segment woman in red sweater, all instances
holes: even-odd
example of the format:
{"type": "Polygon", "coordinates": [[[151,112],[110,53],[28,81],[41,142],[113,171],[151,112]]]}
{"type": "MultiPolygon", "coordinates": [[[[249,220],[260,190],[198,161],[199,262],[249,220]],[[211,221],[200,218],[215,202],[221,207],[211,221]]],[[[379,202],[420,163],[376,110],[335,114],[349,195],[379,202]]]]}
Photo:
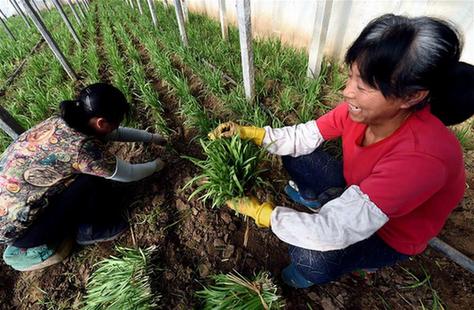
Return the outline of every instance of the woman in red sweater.
{"type": "Polygon", "coordinates": [[[350,70],[346,87],[343,92],[345,100],[333,110],[314,121],[278,129],[240,126],[231,122],[222,124],[211,133],[211,137],[227,137],[237,134],[267,148],[270,153],[282,156],[283,164],[292,179],[284,191],[293,200],[316,212],[306,213],[280,206],[275,207],[269,202],[260,203],[253,196],[229,201],[228,206],[255,219],[257,225],[270,228],[280,239],[289,244],[291,264],[282,271],[283,280],[292,287],[302,288],[329,282],[357,269],[375,269],[392,265],[424,250],[429,240],[439,233],[450,213],[462,199],[465,188],[465,175],[462,150],[455,136],[446,126],[462,122],[474,114],[474,67],[459,61],[462,48],[456,28],[444,21],[427,17],[409,18],[390,14],[379,17],[368,24],[349,49],[345,58],[350,70]],[[343,162],[339,162],[317,148],[325,141],[342,136],[343,162]]]}

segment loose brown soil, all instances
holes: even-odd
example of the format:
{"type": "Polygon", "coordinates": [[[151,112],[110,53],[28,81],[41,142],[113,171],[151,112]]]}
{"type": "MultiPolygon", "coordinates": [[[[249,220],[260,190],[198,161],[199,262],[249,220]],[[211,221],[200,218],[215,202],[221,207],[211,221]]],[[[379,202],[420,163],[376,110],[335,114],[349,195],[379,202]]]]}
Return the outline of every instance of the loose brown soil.
{"type": "MultiPolygon", "coordinates": [[[[247,247],[243,244],[247,223],[225,208],[212,209],[195,200],[187,201],[192,188],[183,190],[183,186],[197,171],[188,161],[180,160],[180,156],[161,147],[142,146],[140,152],[122,143],[119,147],[130,161],[148,159],[160,154],[172,164],[162,172],[133,186],[134,194],[129,201],[132,230],[116,241],[88,247],[77,247],[72,255],[62,263],[42,271],[19,273],[0,263],[1,282],[0,287],[1,309],[48,309],[48,305],[67,308],[78,304],[85,291],[85,284],[93,269],[92,264],[113,253],[113,245],[146,247],[152,245],[157,245],[154,260],[158,261],[159,267],[153,282],[153,290],[163,295],[162,303],[166,309],[183,309],[198,308],[200,304],[194,293],[207,283],[207,275],[235,270],[249,276],[261,270],[270,270],[287,303],[287,309],[337,309],[388,308],[401,309],[420,308],[422,303],[430,309],[434,290],[448,309],[470,309],[474,301],[473,292],[474,280],[471,274],[431,249],[399,266],[378,271],[368,282],[348,275],[333,283],[302,290],[296,290],[286,287],[279,279],[280,270],[288,263],[285,244],[278,240],[270,231],[257,228],[253,223],[249,223],[249,238],[247,247]],[[431,289],[428,284],[413,289],[405,288],[416,282],[403,268],[409,270],[421,280],[425,278],[423,268],[430,276],[431,289]]],[[[473,230],[457,220],[463,216],[472,219],[473,192],[470,188],[462,205],[453,213],[440,237],[473,258],[472,241],[464,232],[473,230]],[[448,239],[455,234],[457,239],[448,239]]],[[[197,156],[200,149],[180,137],[170,140],[170,146],[183,154],[197,156]]],[[[469,175],[468,184],[474,182],[472,151],[466,160],[469,175]]],[[[283,174],[277,172],[276,192],[280,192],[284,182],[277,181],[283,174]]],[[[290,206],[290,202],[283,196],[277,194],[274,199],[290,206]]],[[[176,114],[171,114],[167,117],[177,124],[176,114]]]]}
{"type": "Polygon", "coordinates": [[[94,18],[95,32],[96,43],[98,51],[99,63],[100,61],[99,73],[101,80],[102,81],[108,83],[110,82],[110,74],[109,70],[107,70],[105,53],[104,48],[103,37],[100,25],[98,18],[99,15],[97,11],[99,7],[95,6],[94,18]]]}

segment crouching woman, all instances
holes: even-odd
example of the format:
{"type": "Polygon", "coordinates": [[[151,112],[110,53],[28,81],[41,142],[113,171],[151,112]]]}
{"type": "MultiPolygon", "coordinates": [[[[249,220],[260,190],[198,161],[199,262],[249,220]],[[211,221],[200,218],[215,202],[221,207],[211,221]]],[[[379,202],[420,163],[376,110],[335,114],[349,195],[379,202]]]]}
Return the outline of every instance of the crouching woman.
{"type": "Polygon", "coordinates": [[[163,168],[165,164],[159,159],[141,164],[131,164],[118,158],[110,153],[106,145],[107,141],[139,141],[163,144],[165,140],[159,135],[135,129],[119,127],[129,109],[129,105],[124,96],[119,90],[109,84],[99,83],[88,86],[81,91],[77,100],[62,101],[60,105],[61,116],[53,116],[20,135],[5,151],[0,158],[0,243],[7,244],[3,257],[5,262],[16,270],[25,271],[43,268],[61,261],[69,254],[74,239],[80,244],[86,245],[114,239],[127,228],[127,223],[120,213],[120,190],[114,188],[116,182],[130,182],[142,179],[163,168]]]}

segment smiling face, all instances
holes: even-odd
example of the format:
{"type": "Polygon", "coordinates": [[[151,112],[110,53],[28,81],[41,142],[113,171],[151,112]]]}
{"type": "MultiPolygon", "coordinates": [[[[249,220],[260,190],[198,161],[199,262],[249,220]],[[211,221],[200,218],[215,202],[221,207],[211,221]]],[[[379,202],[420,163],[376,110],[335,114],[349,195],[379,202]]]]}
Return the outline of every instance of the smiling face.
{"type": "Polygon", "coordinates": [[[362,80],[356,63],[353,63],[351,66],[347,83],[343,93],[345,99],[349,104],[349,115],[353,121],[363,123],[372,126],[382,126],[386,123],[390,123],[406,116],[409,111],[410,104],[404,100],[396,98],[388,98],[384,97],[381,91],[373,88],[362,80]]]}

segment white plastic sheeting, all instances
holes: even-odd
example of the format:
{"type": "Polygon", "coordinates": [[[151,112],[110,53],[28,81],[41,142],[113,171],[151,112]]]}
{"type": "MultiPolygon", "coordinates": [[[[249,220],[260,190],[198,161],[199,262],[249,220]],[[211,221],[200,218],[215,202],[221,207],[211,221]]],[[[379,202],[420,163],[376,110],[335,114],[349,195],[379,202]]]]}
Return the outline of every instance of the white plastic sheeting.
{"type": "MultiPolygon", "coordinates": [[[[358,35],[365,25],[372,19],[383,14],[390,13],[411,16],[417,16],[426,15],[450,20],[460,29],[464,36],[465,43],[462,60],[474,64],[474,0],[334,0],[332,6],[331,17],[329,22],[326,43],[323,51],[325,55],[340,59],[342,58],[348,46],[358,35]]],[[[308,49],[311,43],[312,27],[321,23],[315,23],[317,2],[322,0],[251,0],[252,23],[253,35],[257,37],[277,37],[286,43],[299,48],[308,49]]],[[[219,2],[214,0],[186,0],[190,11],[206,14],[219,22],[219,2]]],[[[226,0],[226,14],[229,24],[237,26],[236,7],[236,0],[226,0]]]]}

